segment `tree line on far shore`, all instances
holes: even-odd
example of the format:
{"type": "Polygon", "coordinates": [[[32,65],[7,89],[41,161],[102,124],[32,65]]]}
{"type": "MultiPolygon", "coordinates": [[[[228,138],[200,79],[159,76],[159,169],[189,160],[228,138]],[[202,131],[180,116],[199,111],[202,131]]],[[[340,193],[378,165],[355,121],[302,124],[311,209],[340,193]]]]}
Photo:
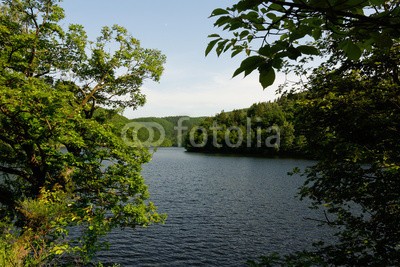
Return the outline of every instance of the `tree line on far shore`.
{"type": "Polygon", "coordinates": [[[246,109],[239,109],[228,112],[223,111],[217,114],[213,117],[207,117],[199,124],[194,127],[191,131],[187,133],[185,141],[185,148],[191,152],[222,153],[247,154],[252,155],[277,156],[297,156],[306,157],[310,155],[307,141],[302,131],[302,123],[297,118],[300,111],[299,100],[306,96],[302,93],[300,94],[287,94],[274,101],[256,103],[246,109]]]}

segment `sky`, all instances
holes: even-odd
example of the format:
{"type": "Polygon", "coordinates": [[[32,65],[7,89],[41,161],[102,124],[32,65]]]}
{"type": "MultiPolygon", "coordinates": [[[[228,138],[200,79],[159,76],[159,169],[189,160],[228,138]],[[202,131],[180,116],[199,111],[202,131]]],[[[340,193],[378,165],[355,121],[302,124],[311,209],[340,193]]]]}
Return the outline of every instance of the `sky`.
{"type": "Polygon", "coordinates": [[[206,36],[220,31],[213,26],[214,19],[207,18],[215,8],[228,7],[232,0],[115,0],[65,0],[60,5],[65,9],[66,17],[64,21],[66,27],[71,23],[83,24],[90,39],[95,39],[103,26],[109,26],[116,24],[123,26],[136,38],[140,40],[142,47],[158,49],[168,57],[164,73],[159,83],[148,81],[143,84],[142,91],[146,96],[147,100],[146,104],[136,110],[129,109],[125,110],[124,115],[129,118],[147,117],[184,116],[212,116],[220,112],[249,107],[254,103],[272,100],[276,98],[275,91],[282,76],[278,75],[276,85],[264,90],[258,82],[258,76],[253,74],[245,78],[239,76],[232,78],[234,71],[239,67],[241,58],[231,58],[229,53],[218,58],[214,52],[205,58],[204,52],[209,40],[206,36]]]}

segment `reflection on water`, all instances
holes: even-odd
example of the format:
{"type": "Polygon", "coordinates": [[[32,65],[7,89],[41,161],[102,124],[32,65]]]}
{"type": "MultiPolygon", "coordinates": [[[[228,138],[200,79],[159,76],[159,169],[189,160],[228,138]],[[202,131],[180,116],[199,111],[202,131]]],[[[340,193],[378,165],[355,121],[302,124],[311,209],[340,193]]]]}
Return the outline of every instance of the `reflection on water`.
{"type": "Polygon", "coordinates": [[[302,185],[303,178],[296,176],[290,176],[286,174],[296,166],[302,168],[313,163],[309,161],[289,159],[275,159],[219,156],[187,153],[182,149],[169,148],[157,150],[152,162],[144,166],[143,174],[149,186],[152,200],[159,208],[159,212],[169,214],[166,225],[156,225],[146,229],[115,231],[108,237],[111,242],[111,249],[100,254],[98,259],[107,262],[119,263],[124,266],[244,266],[247,259],[254,259],[271,252],[288,252],[308,248],[312,242],[322,238],[326,230],[316,225],[315,221],[305,220],[304,217],[324,220],[322,212],[307,209],[308,203],[299,201],[295,196],[298,188],[302,185]]]}

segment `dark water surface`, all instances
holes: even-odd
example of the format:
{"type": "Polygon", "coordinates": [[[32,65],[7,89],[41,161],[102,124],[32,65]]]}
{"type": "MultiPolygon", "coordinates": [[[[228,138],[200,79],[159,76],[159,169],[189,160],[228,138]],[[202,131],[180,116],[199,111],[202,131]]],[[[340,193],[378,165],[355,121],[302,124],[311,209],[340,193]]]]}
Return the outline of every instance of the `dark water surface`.
{"type": "Polygon", "coordinates": [[[154,155],[152,162],[144,166],[143,174],[149,186],[152,201],[159,207],[159,213],[168,213],[168,219],[165,225],[156,225],[146,229],[116,231],[109,235],[111,246],[110,250],[100,254],[98,259],[107,262],[119,263],[123,266],[244,266],[247,260],[254,259],[272,252],[287,252],[309,248],[311,243],[322,238],[326,229],[317,226],[317,222],[304,219],[304,216],[324,220],[322,212],[307,209],[309,203],[301,202],[295,196],[304,179],[298,176],[288,176],[287,172],[297,166],[303,169],[314,162],[303,160],[221,156],[187,153],[182,149],[159,149],[154,155]]]}

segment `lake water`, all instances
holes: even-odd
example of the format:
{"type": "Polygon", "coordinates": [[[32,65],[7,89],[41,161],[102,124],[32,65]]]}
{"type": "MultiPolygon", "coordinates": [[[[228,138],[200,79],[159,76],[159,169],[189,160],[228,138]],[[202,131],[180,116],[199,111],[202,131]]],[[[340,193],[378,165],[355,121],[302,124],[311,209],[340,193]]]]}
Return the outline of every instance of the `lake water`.
{"type": "Polygon", "coordinates": [[[304,160],[222,156],[188,153],[182,149],[167,148],[158,150],[154,155],[152,162],[144,166],[143,174],[149,186],[152,201],[159,207],[159,213],[168,213],[168,219],[165,225],[156,225],[146,229],[115,231],[108,236],[111,243],[110,250],[101,253],[97,259],[106,262],[118,263],[122,266],[245,266],[247,260],[254,259],[272,252],[288,252],[310,248],[310,243],[324,238],[326,231],[315,222],[304,217],[324,220],[323,212],[308,209],[308,203],[295,198],[298,187],[302,185],[304,178],[297,176],[288,176],[287,173],[297,166],[303,169],[314,162],[304,160]]]}

